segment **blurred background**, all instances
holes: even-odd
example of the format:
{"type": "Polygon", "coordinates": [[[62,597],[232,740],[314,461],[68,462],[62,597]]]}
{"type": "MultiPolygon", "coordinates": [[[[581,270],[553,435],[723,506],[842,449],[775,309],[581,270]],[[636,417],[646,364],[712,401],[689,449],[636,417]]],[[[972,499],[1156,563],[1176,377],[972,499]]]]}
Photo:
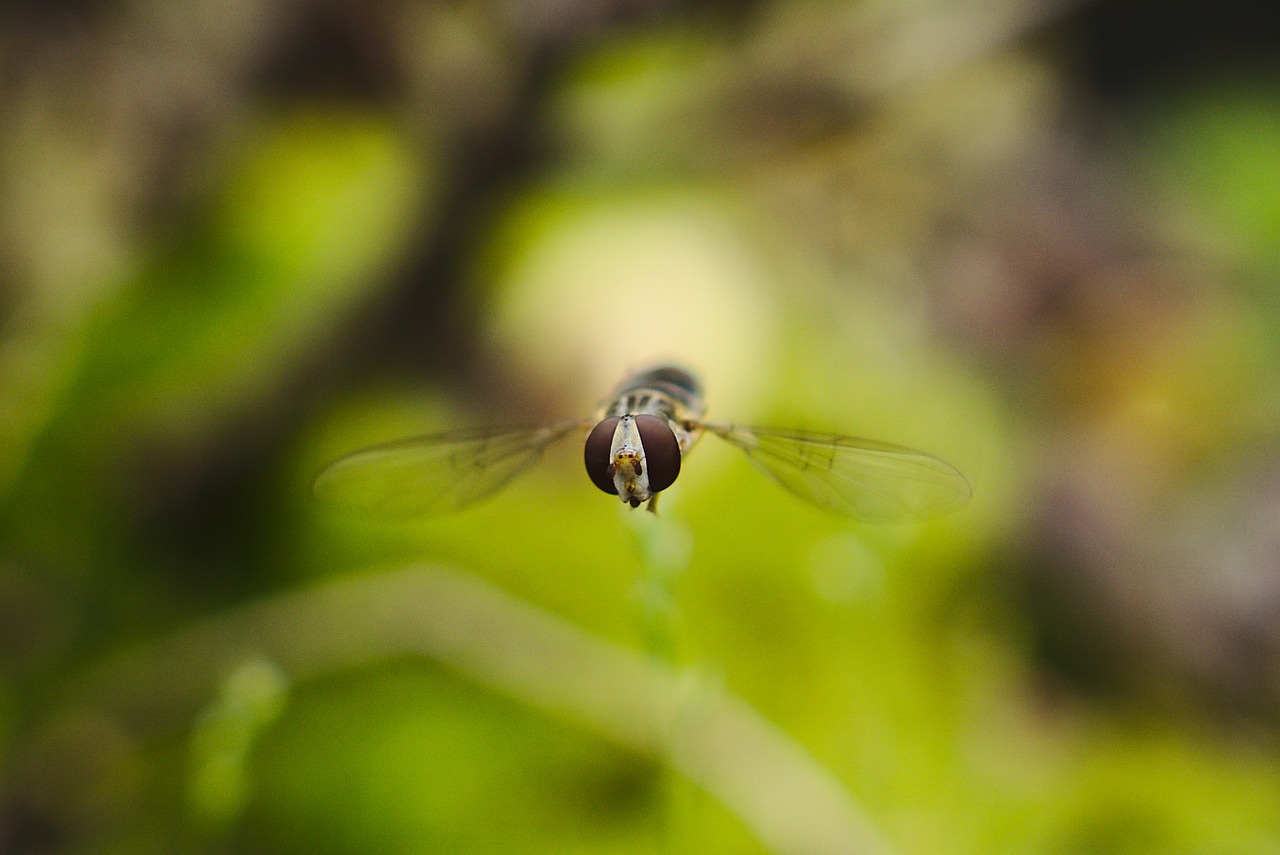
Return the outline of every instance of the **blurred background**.
{"type": "Polygon", "coordinates": [[[0,6],[0,851],[7,853],[845,852],[1004,853],[1280,853],[1280,92],[1275,13],[1266,3],[1133,0],[454,0],[447,2],[308,0],[16,0],[0,6]],[[957,465],[974,485],[970,504],[938,520],[880,526],[832,518],[791,498],[713,438],[702,441],[657,516],[630,512],[589,485],[571,439],[493,501],[442,519],[407,521],[326,514],[308,492],[323,464],[362,445],[441,429],[586,417],[626,370],[671,359],[700,373],[713,419],[857,434],[920,447],[957,465]]]}

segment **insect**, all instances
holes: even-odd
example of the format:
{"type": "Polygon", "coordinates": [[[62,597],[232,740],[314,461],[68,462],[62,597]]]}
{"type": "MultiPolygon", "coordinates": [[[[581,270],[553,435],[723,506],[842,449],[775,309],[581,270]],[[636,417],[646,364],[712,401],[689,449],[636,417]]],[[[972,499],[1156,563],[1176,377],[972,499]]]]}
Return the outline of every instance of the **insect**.
{"type": "Polygon", "coordinates": [[[699,383],[690,372],[672,366],[662,366],[632,374],[618,385],[592,421],[574,420],[536,428],[457,431],[399,440],[353,452],[322,469],[312,487],[317,496],[348,508],[387,515],[424,517],[454,511],[488,497],[531,468],[547,446],[576,431],[585,433],[584,462],[591,483],[635,508],[643,504],[655,511],[658,495],[675,482],[684,459],[704,432],[712,434],[745,452],[753,464],[793,494],[826,510],[861,519],[925,518],[960,504],[971,496],[970,484],[958,470],[940,459],[905,446],[833,434],[746,427],[703,421],[704,401],[699,383]]]}

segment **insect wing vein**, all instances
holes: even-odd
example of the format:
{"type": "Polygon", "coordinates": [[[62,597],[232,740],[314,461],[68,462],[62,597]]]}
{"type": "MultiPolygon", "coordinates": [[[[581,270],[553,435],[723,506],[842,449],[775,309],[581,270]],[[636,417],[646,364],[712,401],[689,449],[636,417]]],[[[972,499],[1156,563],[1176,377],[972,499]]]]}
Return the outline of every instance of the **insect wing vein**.
{"type": "Polygon", "coordinates": [[[842,435],[708,424],[703,427],[744,451],[756,466],[795,495],[836,513],[866,519],[895,519],[928,517],[968,498],[971,492],[968,482],[958,470],[938,458],[904,446],[842,435]]]}
{"type": "Polygon", "coordinates": [[[394,441],[354,452],[330,464],[313,482],[313,493],[334,506],[354,512],[400,517],[425,517],[460,509],[493,494],[534,464],[545,447],[580,426],[581,422],[567,422],[547,427],[500,430],[471,430],[429,435],[394,441]]]}

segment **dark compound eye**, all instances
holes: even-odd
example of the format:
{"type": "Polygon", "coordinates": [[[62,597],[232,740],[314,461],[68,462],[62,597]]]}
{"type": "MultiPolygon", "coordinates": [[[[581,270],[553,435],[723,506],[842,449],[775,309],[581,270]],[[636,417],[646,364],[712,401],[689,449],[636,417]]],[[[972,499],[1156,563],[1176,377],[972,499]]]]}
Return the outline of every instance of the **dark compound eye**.
{"type": "Polygon", "coordinates": [[[678,441],[666,420],[657,415],[635,415],[636,427],[639,433],[646,463],[650,492],[656,493],[669,487],[676,479],[680,471],[681,457],[678,441]]]}
{"type": "Polygon", "coordinates": [[[592,429],[585,442],[584,457],[587,473],[594,484],[604,492],[615,495],[618,491],[609,470],[612,462],[612,442],[619,420],[615,417],[603,420],[592,429]]]}

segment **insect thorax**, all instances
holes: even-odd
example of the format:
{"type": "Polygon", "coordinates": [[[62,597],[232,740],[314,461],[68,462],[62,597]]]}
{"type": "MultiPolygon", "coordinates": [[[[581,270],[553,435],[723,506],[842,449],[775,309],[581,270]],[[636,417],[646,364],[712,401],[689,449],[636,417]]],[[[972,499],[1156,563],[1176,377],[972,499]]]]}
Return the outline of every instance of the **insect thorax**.
{"type": "Polygon", "coordinates": [[[624,380],[613,392],[604,415],[608,417],[618,417],[629,414],[636,415],[648,413],[661,416],[678,424],[702,418],[704,407],[700,384],[690,373],[674,367],[663,366],[638,373],[624,380]]]}

